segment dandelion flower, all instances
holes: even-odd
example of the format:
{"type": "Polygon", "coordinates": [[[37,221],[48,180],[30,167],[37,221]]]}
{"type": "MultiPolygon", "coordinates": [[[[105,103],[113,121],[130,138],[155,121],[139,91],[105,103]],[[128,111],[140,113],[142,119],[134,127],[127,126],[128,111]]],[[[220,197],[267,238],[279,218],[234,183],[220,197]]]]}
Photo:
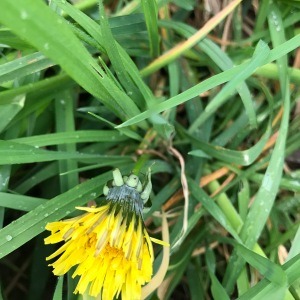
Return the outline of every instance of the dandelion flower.
{"type": "Polygon", "coordinates": [[[46,229],[51,231],[51,235],[45,239],[45,244],[57,243],[61,241],[65,242],[60,248],[46,259],[49,260],[61,255],[54,263],[50,264],[53,268],[53,273],[58,276],[62,275],[69,271],[73,266],[77,266],[72,277],[81,276],[74,293],[84,294],[86,292],[93,297],[101,294],[102,300],[111,300],[121,295],[123,300],[136,300],[141,299],[141,287],[151,280],[154,256],[153,252],[152,241],[157,243],[164,244],[164,242],[149,237],[142,220],[142,214],[144,203],[148,200],[151,190],[150,170],[144,187],[137,176],[133,175],[123,177],[118,169],[112,172],[114,179],[110,188],[106,185],[103,190],[107,200],[101,207],[76,207],[77,209],[86,212],[82,215],[74,218],[47,224],[46,229]]]}

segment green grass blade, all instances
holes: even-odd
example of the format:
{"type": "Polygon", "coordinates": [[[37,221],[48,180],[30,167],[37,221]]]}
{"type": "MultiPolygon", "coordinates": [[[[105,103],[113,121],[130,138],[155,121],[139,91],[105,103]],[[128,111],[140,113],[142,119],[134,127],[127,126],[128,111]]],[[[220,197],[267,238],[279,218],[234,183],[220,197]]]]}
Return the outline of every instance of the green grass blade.
{"type": "Polygon", "coordinates": [[[216,203],[214,203],[206,193],[195,183],[191,180],[189,180],[188,182],[190,190],[190,191],[197,201],[201,202],[207,211],[233,236],[234,236],[236,240],[240,240],[240,239],[237,234],[237,233],[230,223],[230,220],[228,220],[216,203]]]}
{"type": "Polygon", "coordinates": [[[17,210],[26,211],[30,211],[34,209],[38,206],[46,203],[46,200],[44,199],[26,196],[22,195],[12,194],[1,192],[0,193],[0,206],[17,210]]]}
{"type": "MultiPolygon", "coordinates": [[[[220,69],[224,71],[233,67],[234,65],[229,56],[219,48],[216,44],[206,38],[201,41],[198,44],[199,47],[217,64],[220,69]]],[[[253,101],[249,90],[246,84],[244,82],[239,85],[236,88],[245,106],[251,127],[256,127],[256,119],[255,112],[253,106],[253,101]]],[[[186,24],[181,23],[172,21],[173,22],[160,21],[160,25],[166,28],[174,29],[177,32],[182,35],[186,38],[188,38],[197,31],[186,24]]]]}
{"type": "MultiPolygon", "coordinates": [[[[264,64],[268,57],[269,56],[270,50],[266,43],[261,40],[258,44],[251,60],[244,69],[244,70],[240,72],[226,84],[224,88],[217,94],[207,106],[204,112],[190,127],[189,131],[192,132],[206,121],[235,91],[236,87],[240,87],[244,80],[251,76],[258,67],[264,64]]],[[[254,104],[246,102],[246,107],[247,111],[253,111],[252,105],[254,104]]],[[[252,124],[256,127],[256,120],[251,119],[250,122],[252,124]]],[[[255,117],[255,114],[248,114],[252,117],[255,117]]]]}
{"type": "Polygon", "coordinates": [[[0,104],[0,132],[2,132],[5,128],[12,120],[22,109],[24,107],[25,97],[24,95],[20,95],[11,99],[11,103],[7,104],[0,104]]]}
{"type": "Polygon", "coordinates": [[[134,103],[129,98],[127,102],[119,100],[128,97],[126,94],[121,92],[117,86],[111,81],[98,65],[71,30],[65,21],[43,3],[32,0],[20,1],[12,2],[8,0],[3,0],[0,4],[0,22],[11,28],[21,37],[29,41],[32,45],[58,64],[74,79],[84,88],[99,99],[113,111],[122,118],[128,117],[136,115],[139,111],[134,103]]]}
{"type": "MultiPolygon", "coordinates": [[[[245,63],[207,79],[186,91],[167,100],[158,104],[154,105],[149,109],[140,114],[135,116],[116,127],[121,128],[138,123],[148,118],[153,114],[162,112],[162,111],[170,109],[187,101],[213,88],[230,80],[240,72],[248,66],[249,62],[245,62],[245,63]]],[[[283,44],[278,46],[270,51],[270,54],[264,64],[268,63],[279,58],[300,46],[300,35],[298,35],[283,44]]]]}
{"type": "Polygon", "coordinates": [[[42,147],[46,146],[55,145],[78,143],[103,142],[114,142],[118,143],[129,139],[116,130],[78,130],[76,131],[68,131],[52,133],[45,135],[32,136],[19,138],[10,140],[11,142],[15,142],[35,146],[42,147]]]}
{"type": "Polygon", "coordinates": [[[251,165],[258,157],[261,154],[262,150],[271,134],[271,118],[269,124],[264,135],[261,138],[255,145],[248,149],[243,151],[232,150],[200,141],[194,138],[189,134],[185,131],[185,135],[189,136],[189,138],[193,140],[194,145],[200,149],[190,151],[188,154],[195,156],[202,157],[204,151],[208,155],[215,157],[223,161],[232,164],[245,165],[251,165]]]}
{"type": "Polygon", "coordinates": [[[159,39],[158,24],[157,19],[158,17],[157,4],[156,0],[141,0],[141,4],[145,18],[148,34],[150,45],[150,56],[152,57],[156,57],[158,56],[160,51],[159,46],[159,39]]]}
{"type": "Polygon", "coordinates": [[[107,17],[106,18],[104,7],[102,1],[100,0],[99,3],[100,21],[100,25],[102,33],[104,44],[105,49],[108,56],[112,64],[118,78],[122,84],[123,88],[126,90],[127,94],[131,94],[137,89],[130,80],[123,62],[118,49],[117,44],[114,38],[110,29],[107,17]]]}
{"type": "MultiPolygon", "coordinates": [[[[282,60],[287,58],[281,56],[279,63],[282,67],[281,86],[283,97],[283,101],[284,111],[280,128],[280,132],[267,169],[265,175],[254,202],[250,209],[246,220],[240,234],[242,240],[247,248],[252,249],[255,243],[259,237],[272,208],[279,186],[282,174],[284,158],[284,152],[287,136],[289,124],[290,104],[290,100],[289,79],[287,73],[287,65],[282,65],[282,60]]],[[[232,291],[234,283],[243,266],[244,262],[243,259],[239,258],[235,252],[231,258],[226,271],[224,279],[224,284],[228,291],[232,291]]],[[[274,33],[273,42],[275,46],[283,42],[284,34],[282,31],[277,31],[277,27],[274,23],[270,22],[273,27],[274,33]]],[[[280,11],[274,7],[269,14],[273,16],[275,14],[280,23],[281,17],[280,11]]]]}
{"type": "Polygon", "coordinates": [[[57,283],[53,297],[53,300],[61,300],[63,299],[62,295],[63,297],[63,284],[64,276],[59,276],[61,277],[58,277],[57,283]]]}
{"type": "MultiPolygon", "coordinates": [[[[72,93],[66,91],[60,95],[59,94],[55,100],[55,113],[56,131],[58,132],[71,131],[75,132],[74,111],[74,101],[72,93]]],[[[60,191],[63,192],[68,190],[76,186],[79,182],[78,177],[78,173],[74,172],[70,174],[66,174],[66,176],[60,176],[60,191]]],[[[77,169],[78,165],[76,161],[71,159],[58,161],[59,167],[59,173],[65,173],[71,170],[77,169]]],[[[67,152],[71,153],[76,151],[76,146],[73,142],[73,144],[68,144],[58,145],[57,148],[58,151],[67,152]]]]}
{"type": "MultiPolygon", "coordinates": [[[[149,88],[145,84],[140,75],[136,66],[132,61],[128,54],[122,48],[118,43],[115,43],[118,52],[122,59],[122,63],[124,64],[126,71],[127,76],[131,78],[137,88],[134,88],[131,84],[132,90],[128,90],[128,92],[138,105],[142,107],[143,106],[143,102],[140,96],[140,92],[142,94],[149,107],[149,105],[153,97],[153,96],[149,88]]],[[[100,48],[105,52],[105,41],[102,35],[102,30],[100,26],[96,22],[89,18],[83,13],[70,4],[66,2],[59,0],[55,0],[55,3],[64,10],[79,24],[84,28],[97,43],[100,48]]],[[[140,24],[141,20],[138,16],[138,24],[140,24]]],[[[133,19],[134,24],[137,22],[133,19]]],[[[113,18],[111,21],[115,20],[113,18]]],[[[138,15],[141,16],[141,14],[138,15]]],[[[109,45],[106,46],[109,47],[109,45]]]]}
{"type": "Polygon", "coordinates": [[[40,71],[49,67],[53,65],[53,64],[49,59],[45,58],[45,56],[38,52],[30,54],[10,62],[0,65],[0,83],[15,79],[26,75],[40,71]]]}
{"type": "Polygon", "coordinates": [[[282,269],[281,267],[267,259],[268,258],[263,257],[252,251],[240,244],[235,245],[238,250],[238,251],[246,261],[262,274],[265,278],[269,280],[269,281],[281,286],[287,286],[287,278],[285,273],[282,269]]]}
{"type": "Polygon", "coordinates": [[[76,159],[80,160],[87,159],[95,159],[95,160],[103,158],[108,156],[88,154],[73,152],[72,153],[56,151],[41,149],[31,146],[23,144],[15,143],[7,141],[0,141],[0,164],[15,164],[36,162],[57,160],[70,159],[76,159]]]}

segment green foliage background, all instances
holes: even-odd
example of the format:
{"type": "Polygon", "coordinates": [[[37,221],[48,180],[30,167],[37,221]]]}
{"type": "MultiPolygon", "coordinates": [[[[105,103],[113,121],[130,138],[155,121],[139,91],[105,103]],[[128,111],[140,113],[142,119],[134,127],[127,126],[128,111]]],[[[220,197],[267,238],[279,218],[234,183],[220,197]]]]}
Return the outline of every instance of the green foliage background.
{"type": "MultiPolygon", "coordinates": [[[[293,154],[300,148],[299,81],[299,26],[300,14],[298,1],[215,1],[219,6],[209,5],[210,1],[147,0],[109,1],[82,0],[72,4],[64,0],[53,0],[48,4],[39,0],[0,0],[0,190],[0,260],[2,299],[79,299],[72,292],[75,283],[68,277],[68,290],[60,278],[57,285],[44,259],[54,249],[43,245],[45,224],[73,214],[75,207],[102,196],[103,185],[112,177],[111,170],[117,166],[124,174],[134,169],[144,173],[151,165],[153,176],[152,208],[144,216],[150,232],[160,226],[161,221],[156,212],[163,206],[167,210],[171,240],[171,259],[165,283],[149,298],[176,299],[300,299],[300,237],[299,222],[300,186],[299,155],[293,154]],[[188,182],[189,202],[180,194],[184,178],[188,182]],[[228,4],[229,9],[225,15],[220,10],[228,4]],[[219,171],[225,172],[219,177],[212,177],[219,171]]],[[[155,269],[160,265],[161,247],[157,246],[155,269]]]]}

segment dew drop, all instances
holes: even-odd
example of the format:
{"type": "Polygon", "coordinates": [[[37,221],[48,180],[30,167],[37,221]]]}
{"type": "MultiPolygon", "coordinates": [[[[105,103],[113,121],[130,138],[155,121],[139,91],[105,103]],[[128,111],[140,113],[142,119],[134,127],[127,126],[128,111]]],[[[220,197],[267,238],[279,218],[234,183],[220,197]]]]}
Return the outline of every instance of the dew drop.
{"type": "Polygon", "coordinates": [[[49,215],[50,214],[46,213],[45,212],[44,217],[48,217],[49,215]]]}
{"type": "Polygon", "coordinates": [[[60,103],[63,105],[65,105],[65,100],[61,99],[63,100],[60,100],[60,103]]]}
{"type": "Polygon", "coordinates": [[[70,211],[66,211],[66,215],[70,214],[70,211]]]}
{"type": "Polygon", "coordinates": [[[44,44],[44,49],[48,50],[49,48],[49,44],[47,43],[44,44]]]}
{"type": "Polygon", "coordinates": [[[10,235],[8,235],[5,237],[7,241],[11,241],[12,240],[12,236],[10,235]]]}
{"type": "Polygon", "coordinates": [[[90,196],[92,197],[96,197],[96,193],[94,192],[95,193],[91,193],[90,196]]]}
{"type": "Polygon", "coordinates": [[[28,13],[24,10],[22,10],[21,13],[21,19],[24,20],[28,18],[28,13]]]}

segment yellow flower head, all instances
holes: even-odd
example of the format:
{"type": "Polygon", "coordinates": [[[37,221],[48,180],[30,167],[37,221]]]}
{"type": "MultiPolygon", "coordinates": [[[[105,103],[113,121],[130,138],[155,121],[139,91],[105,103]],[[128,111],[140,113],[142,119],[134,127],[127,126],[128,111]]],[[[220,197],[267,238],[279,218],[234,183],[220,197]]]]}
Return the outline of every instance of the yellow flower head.
{"type": "Polygon", "coordinates": [[[46,229],[51,231],[51,235],[45,239],[45,244],[66,241],[60,248],[46,259],[49,260],[60,255],[58,259],[50,265],[54,268],[53,273],[59,276],[65,274],[72,267],[78,265],[72,277],[80,276],[78,284],[74,293],[84,294],[87,289],[90,296],[102,295],[102,300],[111,300],[121,294],[123,300],[137,300],[141,298],[141,286],[150,281],[152,274],[152,265],[154,258],[151,240],[163,244],[163,242],[149,237],[142,220],[142,213],[144,202],[148,200],[151,189],[150,171],[147,177],[147,182],[143,187],[137,176],[133,175],[122,177],[120,172],[117,168],[113,173],[114,177],[112,187],[104,186],[104,192],[107,202],[99,208],[77,207],[77,209],[87,212],[82,215],[74,218],[47,224],[46,229]]]}

